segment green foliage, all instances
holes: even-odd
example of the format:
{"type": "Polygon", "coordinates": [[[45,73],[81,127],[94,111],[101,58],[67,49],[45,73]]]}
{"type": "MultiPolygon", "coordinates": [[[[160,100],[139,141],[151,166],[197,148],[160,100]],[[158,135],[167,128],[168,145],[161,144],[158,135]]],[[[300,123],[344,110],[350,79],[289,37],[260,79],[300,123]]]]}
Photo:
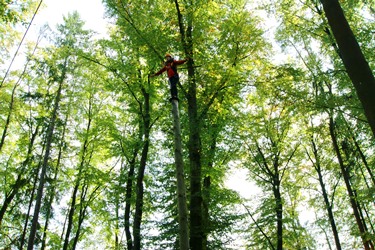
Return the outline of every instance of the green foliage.
{"type": "MultiPolygon", "coordinates": [[[[329,131],[329,117],[333,118],[344,163],[350,173],[350,182],[356,193],[356,200],[363,210],[363,220],[368,227],[367,238],[374,240],[374,144],[360,104],[342,64],[319,1],[259,1],[255,3],[240,0],[212,1],[178,1],[183,23],[192,25],[192,45],[196,88],[198,123],[200,142],[203,223],[207,249],[270,249],[277,244],[277,205],[282,204],[283,249],[323,249],[335,245],[317,170],[318,163],[339,233],[342,249],[358,249],[362,247],[358,228],[352,215],[352,210],[329,131]],[[246,199],[226,187],[226,179],[234,167],[249,170],[248,181],[255,184],[254,190],[246,190],[246,199]],[[277,21],[275,38],[269,36],[270,30],[265,29],[266,17],[258,14],[264,12],[277,21]],[[317,146],[316,156],[311,143],[317,146]],[[275,197],[278,189],[282,197],[275,197]]],[[[73,208],[72,230],[67,240],[71,248],[78,233],[78,248],[126,249],[124,216],[126,203],[130,205],[131,231],[136,197],[136,180],[145,138],[145,92],[150,96],[151,135],[144,180],[143,216],[141,230],[143,249],[178,249],[178,217],[173,150],[173,138],[168,85],[164,75],[157,78],[147,78],[160,68],[164,53],[169,52],[176,58],[185,58],[175,1],[144,0],[136,1],[105,0],[106,12],[116,22],[106,39],[94,40],[92,31],[86,31],[77,11],[67,15],[55,34],[48,34],[51,44],[42,46],[32,55],[20,82],[16,83],[21,72],[15,70],[0,89],[0,132],[3,132],[10,114],[9,126],[0,153],[0,210],[14,192],[0,225],[0,245],[5,248],[19,248],[23,237],[27,240],[30,222],[29,204],[32,212],[38,173],[44,155],[48,127],[59,82],[63,83],[62,97],[58,111],[47,173],[43,203],[36,243],[40,248],[44,230],[48,248],[59,249],[63,248],[69,211],[73,208]],[[130,198],[126,197],[128,183],[133,183],[130,198]],[[78,187],[73,206],[74,187],[78,187]],[[136,171],[129,177],[132,166],[136,171]]],[[[373,53],[374,7],[372,1],[347,1],[340,2],[371,67],[374,67],[373,53]]],[[[27,20],[32,2],[22,2],[16,7],[2,0],[0,33],[1,61],[9,57],[8,50],[17,38],[13,23],[27,20]]],[[[179,104],[186,180],[190,180],[188,148],[189,137],[188,90],[190,82],[186,64],[180,66],[179,104]]]]}

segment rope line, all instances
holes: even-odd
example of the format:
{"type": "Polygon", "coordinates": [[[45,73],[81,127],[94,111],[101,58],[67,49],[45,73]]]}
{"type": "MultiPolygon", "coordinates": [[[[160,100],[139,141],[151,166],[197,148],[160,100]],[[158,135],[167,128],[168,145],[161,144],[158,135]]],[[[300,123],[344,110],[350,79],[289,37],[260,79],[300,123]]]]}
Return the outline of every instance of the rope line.
{"type": "Polygon", "coordinates": [[[1,88],[4,83],[7,76],[8,75],[12,65],[19,51],[26,36],[36,15],[43,1],[44,0],[41,0],[38,5],[36,9],[30,22],[29,23],[27,28],[21,40],[15,53],[5,74],[1,82],[0,87],[1,88]]]}

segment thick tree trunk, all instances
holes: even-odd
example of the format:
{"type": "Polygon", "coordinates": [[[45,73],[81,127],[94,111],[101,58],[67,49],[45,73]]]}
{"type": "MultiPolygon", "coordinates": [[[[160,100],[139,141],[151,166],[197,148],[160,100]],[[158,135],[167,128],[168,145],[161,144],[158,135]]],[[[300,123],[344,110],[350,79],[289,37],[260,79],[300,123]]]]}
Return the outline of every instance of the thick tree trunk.
{"type": "Polygon", "coordinates": [[[174,124],[173,128],[174,132],[174,140],[175,160],[177,183],[177,196],[178,206],[179,228],[179,240],[180,250],[189,250],[189,239],[188,220],[188,216],[186,198],[186,189],[184,177],[184,167],[182,153],[181,132],[180,125],[180,121],[178,107],[178,100],[172,98],[172,111],[174,124]]]}
{"type": "Polygon", "coordinates": [[[346,187],[352,208],[354,216],[356,220],[359,231],[364,247],[365,250],[369,250],[372,249],[371,246],[371,242],[366,236],[367,232],[365,228],[364,222],[361,219],[359,208],[357,203],[355,194],[352,188],[350,181],[350,173],[349,173],[347,168],[344,163],[339,147],[337,140],[336,134],[335,133],[334,122],[332,117],[330,117],[329,123],[329,127],[331,139],[333,143],[334,150],[338,159],[342,174],[346,187]]]}
{"type": "Polygon", "coordinates": [[[198,119],[197,109],[196,90],[195,81],[191,80],[189,85],[188,102],[189,131],[189,150],[190,172],[190,246],[192,250],[198,250],[205,249],[205,246],[203,246],[203,236],[204,232],[202,220],[202,196],[201,187],[202,173],[201,166],[200,123],[198,119]]]}
{"type": "Polygon", "coordinates": [[[319,157],[315,142],[312,139],[312,147],[315,159],[314,167],[318,175],[318,179],[322,190],[322,193],[326,210],[327,210],[329,220],[331,225],[332,233],[333,233],[336,247],[337,250],[341,250],[341,244],[339,238],[339,236],[335,221],[333,214],[332,207],[330,203],[323,178],[319,157]]]}
{"type": "Polygon", "coordinates": [[[190,208],[189,206],[190,214],[190,246],[192,250],[196,250],[207,249],[203,244],[204,232],[202,217],[202,193],[201,188],[202,177],[200,134],[200,128],[201,124],[199,120],[196,89],[195,71],[193,57],[193,41],[192,32],[193,28],[192,24],[193,16],[187,16],[187,20],[186,33],[185,31],[185,27],[178,0],[175,0],[175,5],[178,17],[180,36],[182,45],[186,55],[190,59],[187,61],[188,75],[188,90],[187,95],[189,127],[189,141],[188,143],[190,167],[190,208]]]}
{"type": "Polygon", "coordinates": [[[375,79],[369,66],[350,27],[345,17],[338,0],[321,0],[327,19],[340,50],[340,54],[348,74],[356,90],[358,96],[363,106],[364,111],[374,136],[375,136],[375,79]]]}
{"type": "Polygon", "coordinates": [[[150,119],[150,97],[148,93],[142,88],[144,99],[144,104],[143,123],[143,132],[144,140],[139,168],[138,168],[136,188],[136,199],[134,220],[133,227],[133,233],[134,241],[133,250],[141,250],[141,225],[143,210],[143,204],[144,188],[143,184],[144,176],[148,154],[151,124],[150,119]]]}

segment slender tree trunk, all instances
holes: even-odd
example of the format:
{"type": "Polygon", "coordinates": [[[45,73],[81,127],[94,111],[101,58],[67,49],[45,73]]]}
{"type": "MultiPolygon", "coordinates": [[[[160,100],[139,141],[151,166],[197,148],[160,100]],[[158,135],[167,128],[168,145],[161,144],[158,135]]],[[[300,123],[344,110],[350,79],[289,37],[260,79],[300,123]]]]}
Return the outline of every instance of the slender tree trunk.
{"type": "Polygon", "coordinates": [[[280,190],[280,183],[278,171],[278,163],[275,163],[276,167],[275,166],[275,171],[273,179],[273,191],[275,199],[275,205],[277,224],[277,250],[282,250],[283,248],[283,207],[281,195],[280,190]]]}
{"type": "Polygon", "coordinates": [[[313,163],[315,169],[318,175],[318,179],[321,187],[326,210],[327,210],[328,216],[333,234],[335,242],[336,248],[337,250],[341,250],[341,244],[339,239],[339,235],[337,229],[333,213],[331,204],[330,203],[323,178],[319,157],[315,142],[312,139],[312,146],[315,159],[315,163],[313,163]]]}
{"type": "Polygon", "coordinates": [[[54,200],[55,196],[55,189],[54,185],[56,185],[57,177],[57,168],[56,170],[53,181],[53,187],[51,187],[51,191],[48,202],[48,207],[46,215],[45,224],[43,230],[42,243],[41,250],[44,250],[46,247],[47,234],[48,230],[49,222],[51,215],[52,208],[52,204],[54,200]]]}
{"type": "MultiPolygon", "coordinates": [[[[11,119],[11,117],[13,113],[14,100],[17,87],[18,87],[27,69],[30,59],[28,59],[24,66],[23,70],[14,86],[12,91],[11,98],[9,105],[9,110],[8,114],[0,142],[0,152],[1,152],[3,147],[11,119]]],[[[42,34],[39,34],[38,38],[33,50],[32,54],[33,56],[41,40],[42,34]]]]}
{"type": "Polygon", "coordinates": [[[131,236],[130,225],[130,221],[131,205],[132,189],[134,177],[135,166],[136,158],[138,153],[138,149],[135,149],[134,152],[133,157],[130,161],[129,164],[129,168],[126,185],[125,202],[125,211],[124,218],[125,226],[124,224],[125,230],[127,248],[128,250],[132,250],[133,246],[132,235],[131,236]]]}
{"type": "Polygon", "coordinates": [[[143,210],[143,204],[144,188],[143,184],[144,176],[148,154],[149,146],[149,141],[151,125],[150,118],[150,105],[149,94],[142,88],[144,99],[143,127],[144,142],[142,150],[140,164],[138,170],[136,189],[136,199],[134,220],[133,227],[133,233],[134,241],[133,250],[141,250],[141,225],[143,210]]]}
{"type": "Polygon", "coordinates": [[[28,209],[24,225],[23,230],[20,241],[20,250],[23,250],[23,247],[25,243],[26,233],[27,233],[27,229],[29,222],[31,211],[32,206],[36,189],[37,188],[38,174],[40,169],[41,163],[40,164],[39,162],[38,167],[35,171],[34,181],[33,182],[33,187],[30,196],[29,196],[30,198],[28,206],[28,209]]]}
{"type": "Polygon", "coordinates": [[[68,215],[68,219],[66,232],[64,240],[63,250],[67,250],[69,245],[69,241],[70,235],[72,229],[73,223],[73,218],[75,210],[76,202],[76,198],[78,190],[79,185],[79,181],[77,180],[76,180],[71,199],[71,203],[68,215]]]}
{"type": "Polygon", "coordinates": [[[51,216],[52,204],[54,200],[56,193],[56,185],[58,173],[60,166],[61,161],[64,142],[65,138],[66,126],[68,118],[67,114],[64,124],[62,134],[60,141],[58,157],[56,165],[55,170],[53,181],[51,184],[50,193],[47,210],[46,215],[45,223],[43,231],[42,243],[41,250],[44,250],[46,246],[47,233],[48,229],[50,216],[51,216]]]}
{"type": "Polygon", "coordinates": [[[73,241],[72,248],[70,249],[75,250],[78,243],[79,237],[81,232],[82,224],[84,220],[88,204],[89,203],[86,199],[88,189],[88,185],[86,184],[84,184],[81,190],[80,202],[79,207],[80,207],[78,219],[77,228],[73,241]]]}
{"type": "Polygon", "coordinates": [[[28,250],[32,250],[34,247],[35,238],[37,229],[39,215],[43,196],[43,192],[46,172],[47,170],[48,164],[51,148],[54,131],[58,111],[61,98],[61,94],[62,90],[63,82],[65,79],[67,63],[67,59],[66,59],[63,66],[63,71],[61,76],[57,93],[54,104],[54,106],[50,123],[48,127],[47,133],[46,148],[42,166],[37,193],[36,201],[32,223],[28,243],[28,250]]]}
{"type": "Polygon", "coordinates": [[[176,172],[177,182],[177,195],[178,207],[179,229],[179,242],[180,250],[189,250],[189,240],[188,219],[188,215],[186,199],[186,189],[184,177],[184,167],[182,153],[182,149],[181,134],[179,113],[178,106],[178,100],[172,98],[172,111],[174,124],[173,128],[174,132],[174,151],[176,172]]]}
{"type": "Polygon", "coordinates": [[[333,144],[334,150],[336,154],[346,186],[350,201],[353,211],[354,216],[356,220],[359,231],[365,250],[370,250],[371,248],[371,244],[370,240],[366,237],[367,232],[366,232],[364,223],[361,219],[359,210],[355,195],[352,188],[350,181],[350,175],[344,163],[339,147],[334,129],[334,122],[332,117],[330,117],[329,124],[330,133],[333,144]]]}
{"type": "Polygon", "coordinates": [[[1,227],[1,223],[5,213],[8,207],[15,196],[19,191],[27,182],[27,180],[22,178],[22,174],[18,174],[15,184],[13,186],[11,191],[6,195],[3,205],[0,210],[0,229],[1,227]]]}
{"type": "Polygon", "coordinates": [[[355,137],[353,135],[353,140],[355,144],[356,149],[359,154],[361,159],[372,182],[372,185],[375,186],[375,177],[371,169],[368,164],[366,157],[360,147],[355,137]]]}
{"type": "Polygon", "coordinates": [[[119,250],[119,239],[118,234],[120,229],[119,226],[119,220],[120,222],[119,214],[120,204],[119,200],[119,196],[117,193],[116,197],[115,212],[116,217],[115,224],[115,230],[114,234],[115,238],[115,250],[119,250]]]}
{"type": "Polygon", "coordinates": [[[375,136],[375,100],[374,96],[375,92],[375,79],[373,74],[348,23],[338,0],[321,0],[327,19],[340,50],[340,54],[348,74],[356,90],[358,96],[362,104],[366,116],[374,136],[375,136]]]}
{"type": "Polygon", "coordinates": [[[7,133],[11,119],[12,114],[13,112],[14,100],[16,88],[18,87],[19,83],[16,83],[12,91],[11,98],[9,106],[9,111],[7,116],[6,123],[5,123],[2,135],[0,142],[0,151],[1,153],[4,144],[7,133]]]}
{"type": "Polygon", "coordinates": [[[28,147],[27,155],[26,158],[22,164],[20,172],[12,189],[9,195],[7,195],[2,206],[0,210],[0,228],[1,226],[2,220],[7,209],[14,197],[19,191],[27,182],[26,180],[22,178],[27,166],[28,166],[31,159],[31,155],[34,144],[34,142],[39,130],[39,125],[38,125],[33,133],[32,133],[28,147]]]}
{"type": "Polygon", "coordinates": [[[88,123],[86,129],[86,135],[82,148],[81,152],[82,154],[79,167],[77,176],[71,199],[72,199],[68,217],[68,221],[66,233],[64,241],[63,250],[67,250],[69,245],[69,240],[73,224],[73,215],[74,217],[76,203],[77,195],[81,181],[83,168],[85,167],[85,163],[87,160],[87,156],[89,141],[89,132],[91,128],[92,117],[91,113],[92,107],[90,102],[89,106],[88,123]]]}

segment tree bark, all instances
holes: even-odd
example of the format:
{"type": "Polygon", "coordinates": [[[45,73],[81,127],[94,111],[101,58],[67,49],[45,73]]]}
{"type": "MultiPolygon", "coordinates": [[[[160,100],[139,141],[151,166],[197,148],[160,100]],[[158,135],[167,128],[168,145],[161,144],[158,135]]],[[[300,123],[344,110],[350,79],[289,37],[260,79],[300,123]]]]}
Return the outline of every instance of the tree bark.
{"type": "Polygon", "coordinates": [[[273,191],[275,199],[275,205],[277,224],[277,245],[276,249],[278,250],[282,250],[283,248],[283,208],[282,199],[280,191],[280,181],[278,171],[278,162],[275,162],[275,172],[273,178],[273,191]]]}
{"type": "Polygon", "coordinates": [[[60,139],[59,148],[59,150],[57,162],[55,168],[54,172],[55,170],[53,181],[50,188],[50,193],[46,215],[45,224],[43,229],[43,233],[41,250],[44,250],[46,247],[47,232],[51,215],[52,208],[52,204],[55,198],[56,194],[56,184],[61,161],[62,157],[62,153],[64,144],[66,128],[67,121],[68,119],[68,115],[67,115],[63,126],[62,135],[60,139]]]}
{"type": "Polygon", "coordinates": [[[134,241],[133,250],[141,250],[141,225],[143,210],[143,204],[144,188],[143,184],[144,176],[148,154],[151,124],[150,119],[150,96],[142,86],[142,91],[144,98],[144,113],[142,113],[143,121],[143,133],[144,139],[139,168],[138,168],[136,188],[136,199],[134,220],[133,227],[133,233],[134,241]]]}
{"type": "Polygon", "coordinates": [[[364,112],[368,121],[374,136],[375,136],[375,98],[373,97],[375,93],[375,79],[373,74],[348,23],[338,0],[321,0],[327,19],[340,50],[340,54],[348,74],[354,86],[364,109],[364,112]]]}
{"type": "Polygon", "coordinates": [[[185,27],[179,5],[178,0],[175,0],[175,3],[178,19],[181,42],[186,55],[190,59],[187,61],[188,75],[188,90],[187,95],[189,127],[189,140],[188,144],[190,167],[190,208],[189,206],[190,214],[190,246],[192,250],[199,250],[207,248],[203,245],[204,233],[202,215],[202,189],[201,184],[202,180],[201,161],[200,128],[201,124],[199,120],[196,89],[195,71],[193,57],[192,20],[192,16],[187,16],[187,20],[186,33],[185,31],[185,27]]]}
{"type": "Polygon", "coordinates": [[[51,120],[48,127],[47,133],[46,148],[41,171],[37,192],[36,202],[34,210],[33,218],[29,236],[28,245],[28,250],[32,250],[34,247],[34,243],[37,229],[39,214],[42,202],[45,177],[48,165],[54,131],[56,121],[62,93],[62,89],[63,83],[65,79],[67,68],[67,59],[66,57],[63,67],[61,76],[59,81],[59,85],[55,99],[51,120]]]}
{"type": "Polygon", "coordinates": [[[17,178],[9,195],[7,195],[4,201],[3,205],[0,210],[0,228],[1,226],[2,220],[9,205],[13,199],[14,197],[19,191],[19,190],[28,182],[23,179],[22,178],[22,174],[23,175],[27,166],[28,166],[31,159],[31,155],[35,140],[39,130],[39,126],[38,124],[34,132],[32,132],[29,145],[28,144],[28,149],[26,159],[23,161],[20,172],[17,178]]]}
{"type": "Polygon", "coordinates": [[[23,250],[23,247],[26,242],[25,241],[27,229],[29,222],[31,211],[33,200],[37,185],[38,178],[38,174],[40,169],[41,164],[39,164],[37,169],[35,172],[35,174],[33,182],[33,187],[31,192],[29,196],[30,198],[27,212],[21,237],[20,238],[20,250],[23,250]]]}
{"type": "Polygon", "coordinates": [[[73,217],[75,212],[77,195],[82,178],[82,173],[85,166],[85,162],[88,161],[86,157],[88,153],[89,139],[89,134],[91,127],[92,118],[92,114],[91,113],[92,109],[91,100],[89,103],[89,108],[88,121],[86,129],[86,134],[83,145],[82,144],[81,155],[81,159],[78,168],[78,174],[77,174],[75,183],[71,199],[71,203],[68,215],[68,221],[67,228],[64,241],[63,250],[67,250],[69,245],[70,240],[69,240],[71,232],[73,225],[73,217]]]}
{"type": "Polygon", "coordinates": [[[371,246],[371,241],[367,238],[366,234],[369,232],[366,232],[364,223],[361,219],[360,213],[356,199],[356,197],[351,185],[350,180],[350,174],[347,168],[344,163],[338,144],[334,126],[334,122],[332,117],[330,117],[329,123],[329,127],[331,139],[333,144],[334,150],[338,159],[342,174],[346,187],[352,208],[354,216],[356,220],[359,231],[364,247],[365,250],[369,250],[372,249],[371,246]]]}
{"type": "Polygon", "coordinates": [[[125,202],[125,209],[124,220],[125,226],[124,224],[125,230],[127,248],[128,250],[132,250],[133,246],[133,243],[130,228],[130,222],[131,204],[132,190],[134,175],[135,167],[135,163],[138,152],[138,148],[134,150],[133,157],[130,161],[129,164],[129,168],[126,185],[125,202]]]}
{"type": "Polygon", "coordinates": [[[325,206],[328,216],[331,227],[335,242],[336,248],[337,250],[341,250],[341,244],[339,238],[339,236],[334,217],[332,209],[332,207],[329,200],[328,195],[323,178],[321,166],[320,162],[317,148],[315,143],[312,139],[312,147],[314,155],[315,161],[316,162],[313,162],[314,167],[318,175],[318,179],[321,187],[325,206]]]}
{"type": "Polygon", "coordinates": [[[180,250],[189,250],[189,239],[188,220],[188,216],[186,198],[186,189],[184,177],[184,167],[182,153],[181,132],[180,125],[180,121],[178,107],[178,100],[172,98],[172,110],[174,126],[173,125],[174,135],[174,148],[175,162],[177,182],[177,196],[178,206],[179,228],[179,240],[180,250]]]}

